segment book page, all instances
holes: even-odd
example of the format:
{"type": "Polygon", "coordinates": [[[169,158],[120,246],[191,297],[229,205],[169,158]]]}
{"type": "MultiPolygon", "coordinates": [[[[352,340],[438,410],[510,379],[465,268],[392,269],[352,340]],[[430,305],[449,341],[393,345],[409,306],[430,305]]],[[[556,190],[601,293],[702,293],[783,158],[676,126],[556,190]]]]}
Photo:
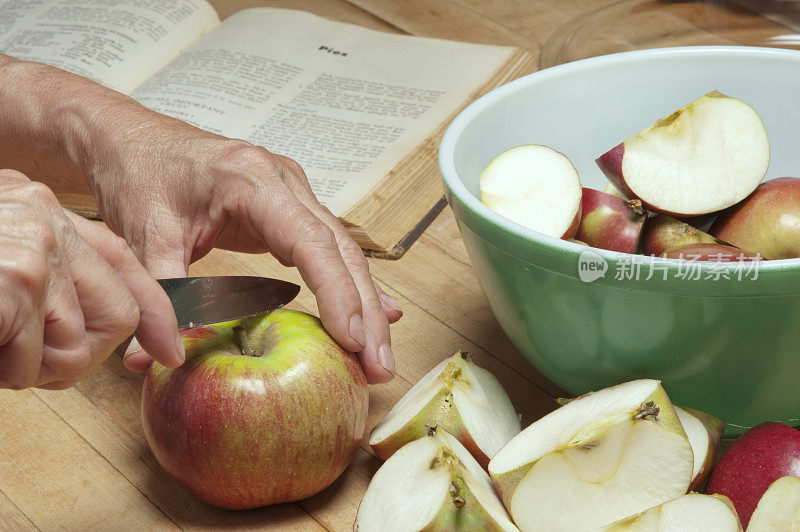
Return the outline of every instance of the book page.
{"type": "Polygon", "coordinates": [[[268,8],[246,9],[232,16],[134,91],[131,95],[145,105],[214,132],[246,140],[297,160],[304,168],[317,198],[339,217],[374,188],[400,160],[437,129],[445,119],[513,53],[514,48],[479,45],[385,33],[324,19],[305,12],[268,8]]]}
{"type": "Polygon", "coordinates": [[[216,11],[204,0],[93,0],[86,2],[70,0],[0,0],[0,52],[21,59],[42,62],[87,77],[116,90],[127,93],[219,23],[216,11]]]}

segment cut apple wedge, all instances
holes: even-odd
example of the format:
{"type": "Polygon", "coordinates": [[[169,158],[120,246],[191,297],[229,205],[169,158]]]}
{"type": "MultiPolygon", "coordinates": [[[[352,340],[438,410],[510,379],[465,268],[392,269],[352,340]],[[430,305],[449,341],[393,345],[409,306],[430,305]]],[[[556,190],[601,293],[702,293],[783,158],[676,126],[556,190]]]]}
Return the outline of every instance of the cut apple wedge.
{"type": "Polygon", "coordinates": [[[620,521],[602,529],[605,532],[639,531],[646,532],[677,532],[692,531],[715,532],[740,532],[742,528],[733,505],[727,497],[718,495],[707,495],[691,493],[650,509],[640,514],[620,521]]]}
{"type": "Polygon", "coordinates": [[[597,159],[597,164],[615,187],[628,197],[640,199],[648,210],[681,216],[701,215],[725,209],[747,197],[763,179],[769,165],[770,151],[766,130],[757,112],[746,103],[714,91],[699,98],[626,140],[597,159]]]}
{"type": "Polygon", "coordinates": [[[583,188],[581,221],[575,238],[593,247],[627,253],[634,253],[638,245],[641,231],[647,215],[639,200],[624,200],[610,194],[589,188],[583,188]]]}
{"type": "Polygon", "coordinates": [[[429,434],[406,445],[389,458],[375,474],[359,506],[355,527],[357,532],[414,532],[422,530],[439,531],[518,531],[494,491],[489,477],[461,443],[444,430],[431,429],[429,434]]]}
{"type": "Polygon", "coordinates": [[[534,145],[524,145],[505,151],[489,163],[479,176],[482,202],[500,215],[529,228],[550,236],[569,240],[575,235],[580,219],[581,186],[577,172],[566,156],[546,146],[534,145]]]}
{"type": "Polygon", "coordinates": [[[672,404],[657,380],[642,379],[608,388],[577,398],[535,422],[511,440],[490,461],[489,470],[503,501],[520,530],[584,530],[605,526],[685,494],[692,478],[693,458],[692,449],[672,404]]]}
{"type": "Polygon", "coordinates": [[[684,429],[693,451],[694,461],[691,484],[688,491],[700,491],[714,465],[724,429],[723,423],[718,419],[708,414],[692,409],[675,405],[675,410],[684,429]]]}
{"type": "Polygon", "coordinates": [[[684,222],[663,214],[659,214],[649,219],[645,222],[642,234],[641,246],[643,255],[660,256],[669,249],[691,244],[710,243],[724,244],[725,243],[704,232],[684,222]]]}
{"type": "Polygon", "coordinates": [[[774,481],[763,495],[751,517],[747,528],[747,532],[797,532],[800,528],[800,478],[792,476],[784,476],[774,481]]]}
{"type": "Polygon", "coordinates": [[[466,352],[458,352],[440,363],[419,380],[375,427],[370,434],[369,443],[378,456],[385,460],[406,443],[426,435],[428,427],[436,426],[454,434],[484,468],[488,466],[489,459],[507,442],[521,431],[520,420],[509,398],[496,378],[488,371],[476,365],[466,352]]]}

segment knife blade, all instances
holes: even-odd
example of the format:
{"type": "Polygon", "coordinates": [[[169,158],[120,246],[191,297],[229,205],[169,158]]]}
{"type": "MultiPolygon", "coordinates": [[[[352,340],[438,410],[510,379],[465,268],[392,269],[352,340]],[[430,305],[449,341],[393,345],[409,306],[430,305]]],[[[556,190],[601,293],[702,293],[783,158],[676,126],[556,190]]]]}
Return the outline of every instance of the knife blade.
{"type": "Polygon", "coordinates": [[[296,284],[276,279],[251,276],[213,276],[164,279],[157,280],[168,295],[174,308],[180,329],[255,316],[284,306],[296,297],[301,288],[296,284]]]}

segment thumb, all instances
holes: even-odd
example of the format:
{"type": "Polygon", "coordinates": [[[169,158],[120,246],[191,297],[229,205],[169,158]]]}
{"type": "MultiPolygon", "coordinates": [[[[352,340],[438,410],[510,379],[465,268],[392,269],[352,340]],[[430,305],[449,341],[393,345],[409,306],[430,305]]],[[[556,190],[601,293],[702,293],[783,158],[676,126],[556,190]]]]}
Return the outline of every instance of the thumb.
{"type": "MultiPolygon", "coordinates": [[[[184,257],[183,250],[176,250],[171,253],[160,253],[151,249],[145,251],[140,258],[147,271],[156,279],[186,277],[188,273],[188,264],[184,257]]],[[[152,362],[152,358],[143,350],[138,339],[134,338],[126,350],[123,359],[125,367],[131,371],[139,373],[145,372],[152,362]]]]}

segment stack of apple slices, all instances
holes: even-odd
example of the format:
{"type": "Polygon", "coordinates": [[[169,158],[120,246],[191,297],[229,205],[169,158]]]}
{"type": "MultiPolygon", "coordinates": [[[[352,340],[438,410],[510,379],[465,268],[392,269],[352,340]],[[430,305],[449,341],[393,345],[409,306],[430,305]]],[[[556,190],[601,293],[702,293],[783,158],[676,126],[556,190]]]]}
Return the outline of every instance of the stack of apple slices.
{"type": "Polygon", "coordinates": [[[685,494],[692,480],[693,452],[673,406],[657,380],[636,380],[589,394],[572,401],[537,421],[514,438],[493,457],[489,465],[489,471],[510,514],[520,530],[583,530],[597,528],[636,514],[685,494]]]}
{"type": "Polygon", "coordinates": [[[431,428],[429,434],[406,445],[389,458],[374,476],[360,504],[354,529],[358,532],[416,532],[422,530],[445,531],[518,531],[493,489],[488,475],[460,442],[446,431],[431,428]]]}
{"type": "Polygon", "coordinates": [[[466,447],[485,469],[490,459],[501,447],[521,430],[519,418],[502,386],[490,372],[474,364],[466,352],[458,352],[443,361],[431,370],[407,392],[370,434],[369,443],[378,456],[385,460],[405,444],[426,435],[427,427],[436,426],[451,433],[466,447]]]}

